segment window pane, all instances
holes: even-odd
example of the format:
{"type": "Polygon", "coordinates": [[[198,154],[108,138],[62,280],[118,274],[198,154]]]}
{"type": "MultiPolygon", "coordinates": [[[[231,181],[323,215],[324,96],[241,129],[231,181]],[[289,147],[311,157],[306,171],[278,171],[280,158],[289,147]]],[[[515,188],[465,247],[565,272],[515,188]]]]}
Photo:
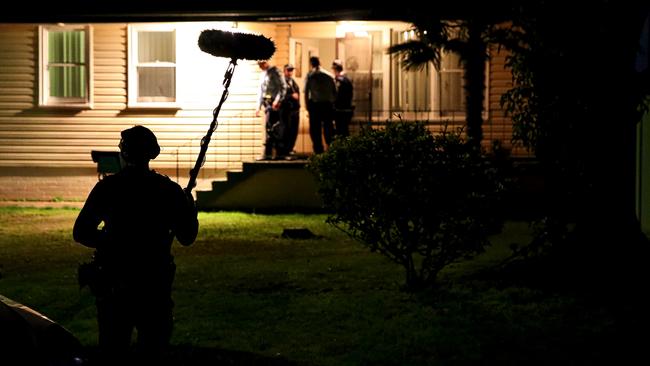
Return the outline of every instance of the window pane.
{"type": "Polygon", "coordinates": [[[383,111],[383,72],[374,72],[373,70],[372,77],[373,77],[372,84],[372,106],[374,111],[383,111]]]}
{"type": "Polygon", "coordinates": [[[464,110],[465,102],[465,93],[463,87],[462,72],[440,72],[441,90],[440,89],[441,100],[441,111],[458,111],[460,112],[464,110]]]}
{"type": "Polygon", "coordinates": [[[86,98],[86,73],[85,66],[51,66],[49,69],[49,74],[50,96],[53,97],[80,98],[86,98]]]}
{"type": "Polygon", "coordinates": [[[440,106],[441,112],[463,112],[465,108],[465,91],[463,87],[463,69],[461,64],[459,55],[456,53],[443,53],[441,59],[440,86],[440,106]]]}
{"type": "Polygon", "coordinates": [[[138,63],[155,62],[175,62],[175,50],[174,33],[172,32],[154,31],[142,31],[138,33],[138,63]]]}
{"type": "Polygon", "coordinates": [[[407,85],[404,89],[408,91],[407,106],[409,110],[424,111],[431,109],[430,104],[431,97],[430,96],[430,83],[429,70],[428,66],[421,70],[412,72],[409,72],[410,76],[407,80],[407,85]]]}
{"type": "Polygon", "coordinates": [[[153,100],[152,97],[166,97],[160,100],[174,100],[175,96],[175,67],[138,67],[138,92],[139,100],[144,101],[149,100],[153,100]]]}
{"type": "Polygon", "coordinates": [[[347,75],[352,81],[354,90],[353,95],[353,105],[355,105],[355,116],[366,116],[370,110],[370,104],[369,100],[370,90],[370,80],[369,75],[367,70],[364,72],[348,72],[347,75]]]}
{"type": "Polygon", "coordinates": [[[48,55],[49,63],[71,63],[80,64],[85,63],[85,31],[81,30],[74,30],[70,31],[52,31],[48,32],[48,55]]]}
{"type": "MultiPolygon", "coordinates": [[[[427,111],[431,109],[431,95],[432,89],[430,75],[430,69],[428,65],[420,70],[405,71],[402,67],[400,57],[393,55],[391,57],[392,66],[391,75],[393,86],[391,93],[391,108],[403,111],[427,111]]],[[[392,44],[397,44],[408,39],[412,39],[415,36],[410,32],[394,31],[392,34],[392,44]]]]}
{"type": "Polygon", "coordinates": [[[383,103],[383,56],[385,52],[384,48],[382,45],[382,31],[372,31],[374,32],[369,32],[371,40],[372,64],[372,109],[375,111],[383,111],[384,108],[383,103]]]}

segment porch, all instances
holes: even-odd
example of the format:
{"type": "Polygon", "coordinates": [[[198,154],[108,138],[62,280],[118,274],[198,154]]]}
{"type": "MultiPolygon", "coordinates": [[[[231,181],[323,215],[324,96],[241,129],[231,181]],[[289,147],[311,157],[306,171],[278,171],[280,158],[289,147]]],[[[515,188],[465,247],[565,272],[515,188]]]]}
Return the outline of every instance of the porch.
{"type": "MultiPolygon", "coordinates": [[[[216,174],[221,175],[208,186],[204,185],[196,190],[197,204],[199,209],[207,211],[283,212],[312,212],[323,211],[323,203],[317,192],[317,183],[315,177],[306,167],[311,156],[311,142],[308,135],[308,121],[302,120],[300,126],[300,138],[296,148],[299,159],[292,161],[279,160],[263,161],[246,160],[241,162],[241,168],[230,169],[216,174]]],[[[520,155],[511,156],[512,168],[508,173],[513,189],[505,199],[503,208],[509,217],[520,219],[534,216],[542,203],[540,199],[544,187],[537,164],[531,157],[520,155]]],[[[369,128],[374,129],[381,128],[391,123],[404,122],[422,122],[435,134],[464,127],[464,120],[460,114],[451,118],[425,120],[421,117],[435,115],[435,111],[375,111],[375,117],[371,121],[361,118],[355,119],[350,127],[350,135],[356,135],[363,129],[369,128]]],[[[484,146],[489,149],[493,140],[499,139],[499,134],[492,130],[489,121],[485,123],[484,146]]],[[[218,166],[219,163],[206,161],[207,173],[214,176],[215,172],[208,166],[218,166]]]]}

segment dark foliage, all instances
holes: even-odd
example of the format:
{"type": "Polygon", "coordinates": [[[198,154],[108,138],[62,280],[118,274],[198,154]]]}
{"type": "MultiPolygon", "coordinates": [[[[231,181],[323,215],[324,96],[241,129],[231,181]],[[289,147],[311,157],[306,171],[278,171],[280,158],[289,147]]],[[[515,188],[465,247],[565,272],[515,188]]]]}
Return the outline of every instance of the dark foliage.
{"type": "MultiPolygon", "coordinates": [[[[529,148],[541,162],[546,188],[542,220],[535,224],[538,235],[529,248],[521,248],[517,253],[524,256],[553,254],[566,257],[570,247],[574,260],[589,251],[591,257],[600,255],[611,258],[610,246],[621,240],[627,245],[633,244],[641,237],[634,211],[634,126],[640,120],[639,107],[648,91],[647,82],[633,68],[642,21],[648,12],[629,4],[598,1],[582,9],[569,10],[557,1],[525,3],[516,8],[510,26],[501,30],[497,40],[511,53],[506,66],[512,70],[514,87],[502,96],[501,104],[513,119],[514,142],[529,148]]],[[[614,249],[619,255],[632,247],[614,249]]]]}
{"type": "Polygon", "coordinates": [[[336,140],[327,152],[311,159],[309,167],[318,177],[320,193],[327,208],[333,213],[328,219],[373,250],[379,252],[406,268],[406,287],[413,288],[433,285],[440,270],[451,263],[481,252],[489,243],[486,236],[502,223],[494,211],[503,187],[493,166],[473,152],[472,148],[462,139],[459,131],[450,131],[434,136],[420,123],[395,123],[382,130],[364,130],[359,136],[336,140]]]}

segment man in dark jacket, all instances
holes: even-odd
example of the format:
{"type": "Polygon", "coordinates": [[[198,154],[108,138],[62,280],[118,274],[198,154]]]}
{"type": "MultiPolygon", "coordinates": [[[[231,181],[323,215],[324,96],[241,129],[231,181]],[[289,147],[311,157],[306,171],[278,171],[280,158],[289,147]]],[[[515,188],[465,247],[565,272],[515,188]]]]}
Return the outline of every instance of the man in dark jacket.
{"type": "Polygon", "coordinates": [[[287,91],[281,109],[282,119],[285,125],[285,148],[287,152],[287,159],[292,161],[295,157],[295,152],[293,151],[296,141],[299,127],[300,99],[300,89],[297,83],[293,77],[294,67],[291,63],[284,66],[284,75],[287,86],[287,91]]]}
{"type": "Polygon", "coordinates": [[[76,220],[73,231],[74,240],[87,247],[96,248],[95,259],[98,274],[91,285],[96,301],[99,335],[99,345],[103,360],[108,364],[122,364],[127,361],[133,328],[138,329],[137,354],[150,361],[161,358],[170,340],[172,329],[172,307],[171,288],[174,277],[175,267],[170,248],[175,237],[184,246],[192,244],[197,236],[198,226],[197,213],[193,198],[185,193],[179,185],[168,178],[149,169],[149,161],[157,157],[161,149],[153,132],[142,126],[136,126],[121,132],[120,153],[125,165],[121,171],[98,182],[92,190],[76,220]]]}
{"type": "Polygon", "coordinates": [[[306,105],[309,114],[310,136],[312,141],[314,154],[321,154],[324,150],[322,140],[324,135],[325,142],[328,146],[331,143],[333,135],[333,107],[336,95],[336,88],[333,77],[321,70],[319,57],[310,57],[311,71],[307,74],[304,92],[306,105]]]}
{"type": "Polygon", "coordinates": [[[354,108],[352,104],[353,96],[353,84],[343,71],[343,63],[339,60],[334,60],[332,64],[332,69],[334,73],[334,77],[337,91],[334,107],[335,135],[344,137],[349,135],[349,125],[352,118],[354,108]]]}

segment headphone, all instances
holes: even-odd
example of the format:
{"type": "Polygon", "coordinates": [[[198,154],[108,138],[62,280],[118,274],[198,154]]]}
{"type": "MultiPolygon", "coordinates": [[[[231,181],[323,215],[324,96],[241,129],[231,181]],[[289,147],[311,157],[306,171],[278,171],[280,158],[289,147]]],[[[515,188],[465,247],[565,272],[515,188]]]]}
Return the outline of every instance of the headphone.
{"type": "Polygon", "coordinates": [[[160,148],[156,137],[152,131],[145,127],[140,125],[137,125],[121,132],[121,139],[119,144],[120,152],[125,160],[130,161],[153,160],[160,154],[160,148]]]}

